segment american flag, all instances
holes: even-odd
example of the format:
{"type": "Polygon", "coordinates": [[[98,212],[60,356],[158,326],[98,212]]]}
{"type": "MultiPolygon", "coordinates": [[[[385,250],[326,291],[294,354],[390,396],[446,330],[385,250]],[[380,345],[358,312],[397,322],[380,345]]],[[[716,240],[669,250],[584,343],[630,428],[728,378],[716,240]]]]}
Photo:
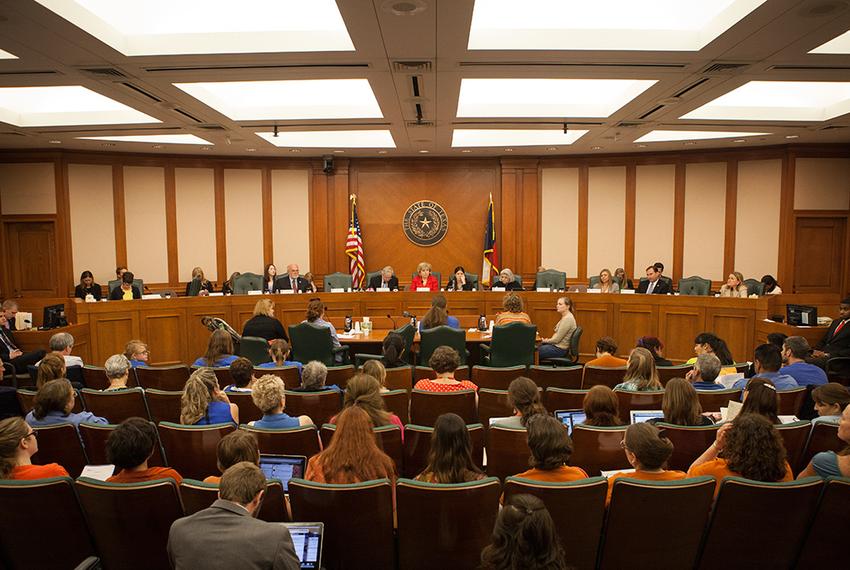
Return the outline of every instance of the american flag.
{"type": "Polygon", "coordinates": [[[350,260],[350,272],[352,279],[352,287],[356,289],[362,289],[365,278],[365,265],[363,244],[356,203],[356,196],[352,195],[351,200],[352,205],[351,210],[350,223],[345,245],[345,251],[350,260]]]}

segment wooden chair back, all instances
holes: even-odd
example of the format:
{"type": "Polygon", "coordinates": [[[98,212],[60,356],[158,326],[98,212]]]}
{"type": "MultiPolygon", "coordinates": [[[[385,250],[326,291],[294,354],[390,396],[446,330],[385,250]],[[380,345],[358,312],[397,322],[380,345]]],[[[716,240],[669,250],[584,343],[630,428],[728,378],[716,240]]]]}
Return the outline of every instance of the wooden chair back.
{"type": "Polygon", "coordinates": [[[82,445],[77,429],[73,424],[65,423],[32,428],[37,432],[38,444],[38,451],[30,458],[33,464],[42,465],[57,463],[63,467],[73,477],[78,477],[89,460],[82,445]]]}
{"type": "Polygon", "coordinates": [[[481,388],[479,391],[478,413],[480,421],[487,430],[491,418],[496,417],[505,417],[513,415],[513,408],[509,400],[508,391],[504,390],[489,389],[481,388]]]}
{"type": "Polygon", "coordinates": [[[496,425],[489,428],[486,433],[487,467],[487,474],[503,480],[510,476],[519,474],[530,468],[529,461],[531,454],[527,442],[527,431],[523,429],[509,428],[496,425]]]}
{"type": "MultiPolygon", "coordinates": [[[[88,365],[84,365],[81,370],[83,379],[83,383],[86,388],[97,390],[102,390],[108,388],[110,384],[110,382],[106,375],[105,369],[106,368],[88,365]]],[[[134,378],[134,375],[131,369],[130,378],[134,378]]]]}
{"type": "Polygon", "coordinates": [[[310,425],[284,429],[267,429],[257,428],[241,424],[240,428],[254,434],[257,439],[260,452],[264,454],[291,455],[302,455],[309,458],[321,451],[321,447],[316,426],[310,425]]]}
{"type": "Polygon", "coordinates": [[[263,414],[254,403],[250,392],[228,392],[227,395],[231,403],[236,404],[239,410],[239,419],[241,423],[247,423],[252,421],[256,421],[262,418],[263,414]]]}
{"type": "Polygon", "coordinates": [[[541,389],[545,390],[549,388],[578,389],[582,388],[583,366],[579,365],[564,367],[558,367],[533,365],[528,368],[528,375],[541,389]]]}
{"type": "Polygon", "coordinates": [[[666,386],[669,381],[674,378],[684,378],[689,371],[693,369],[693,365],[683,364],[684,365],[670,366],[658,366],[657,369],[660,381],[663,386],[666,386]]]}
{"type": "Polygon", "coordinates": [[[798,471],[806,467],[816,453],[826,451],[833,451],[837,453],[845,448],[848,445],[838,437],[838,424],[827,422],[812,422],[812,429],[801,457],[798,466],[798,471]]]}
{"type": "Polygon", "coordinates": [[[585,366],[584,371],[582,389],[588,389],[596,385],[604,385],[613,389],[616,385],[622,382],[626,371],[626,367],[611,368],[591,366],[585,366]]]}
{"type": "Polygon", "coordinates": [[[413,368],[410,366],[402,366],[404,367],[387,368],[386,371],[385,387],[390,390],[396,390],[401,389],[409,392],[412,388],[412,380],[413,368]]]}
{"type": "Polygon", "coordinates": [[[615,393],[618,399],[619,409],[619,416],[622,418],[629,418],[632,410],[661,410],[664,391],[643,391],[637,392],[621,390],[617,390],[615,393]]]}
{"type": "Polygon", "coordinates": [[[154,367],[139,367],[135,368],[136,377],[140,386],[146,389],[152,388],[164,391],[182,391],[190,375],[189,367],[185,365],[174,365],[176,366],[154,367]]]}
{"type": "Polygon", "coordinates": [[[720,412],[721,407],[728,407],[728,401],[736,401],[740,402],[741,398],[741,389],[731,389],[729,390],[697,390],[698,398],[703,412],[720,412]]]}
{"type": "Polygon", "coordinates": [[[664,434],[674,444],[674,450],[667,463],[667,469],[687,471],[692,463],[709,447],[714,443],[719,426],[715,425],[709,426],[677,426],[660,422],[657,427],[664,430],[664,434]]]}
{"type": "Polygon", "coordinates": [[[472,382],[476,384],[479,388],[485,388],[499,390],[506,390],[511,381],[520,376],[524,376],[526,372],[526,366],[522,365],[500,368],[502,367],[494,367],[476,365],[472,367],[472,382]]]}
{"type": "Polygon", "coordinates": [[[257,518],[264,521],[277,523],[284,522],[291,522],[291,518],[287,512],[285,494],[281,482],[277,480],[271,480],[267,482],[266,491],[263,497],[257,513],[257,518]]]}
{"type": "MultiPolygon", "coordinates": [[[[425,366],[415,366],[413,370],[413,384],[423,379],[432,379],[436,378],[437,374],[432,368],[425,366]]],[[[457,380],[469,380],[471,377],[470,368],[466,365],[462,365],[454,371],[454,378],[457,380]]]]}
{"type": "MultiPolygon", "coordinates": [[[[93,465],[102,465],[109,464],[107,453],[107,441],[109,436],[118,425],[112,424],[97,424],[81,423],[79,426],[80,437],[83,442],[89,463],[93,465]]],[[[159,467],[166,466],[158,433],[154,447],[153,454],[148,461],[149,467],[159,467]]]]}
{"type": "Polygon", "coordinates": [[[778,406],[778,415],[798,415],[805,401],[807,394],[807,388],[804,386],[789,390],[778,390],[777,393],[779,401],[778,406]]]}
{"type": "Polygon", "coordinates": [[[810,421],[799,421],[793,423],[778,425],[776,427],[782,437],[787,455],[787,460],[796,474],[806,446],[806,443],[812,430],[810,421]]]}
{"type": "Polygon", "coordinates": [[[130,417],[139,417],[148,420],[150,417],[143,389],[139,388],[129,388],[125,390],[109,391],[94,390],[86,388],[82,390],[87,409],[95,415],[106,418],[111,424],[118,424],[130,417]]]}
{"type": "Polygon", "coordinates": [[[625,436],[626,426],[610,427],[593,427],[580,424],[573,429],[572,436],[574,451],[570,461],[571,465],[581,467],[590,476],[597,476],[604,470],[626,469],[631,467],[627,460],[621,444],[625,436]]]}
{"type": "Polygon", "coordinates": [[[145,392],[145,397],[151,419],[154,423],[165,422],[180,423],[182,391],[166,391],[155,389],[147,389],[145,392]]]}
{"type": "Polygon", "coordinates": [[[201,481],[193,479],[184,479],[179,486],[180,493],[185,512],[187,516],[208,508],[218,499],[219,484],[205,483],[201,481]]]}
{"type": "Polygon", "coordinates": [[[827,481],[805,539],[800,550],[797,561],[796,568],[825,568],[834,563],[836,554],[842,546],[846,544],[847,530],[850,526],[850,511],[847,507],[850,503],[850,478],[835,478],[827,481]]]}
{"type": "Polygon", "coordinates": [[[253,375],[258,378],[264,375],[271,374],[280,377],[284,382],[285,388],[290,390],[299,387],[301,382],[298,367],[293,365],[293,366],[278,367],[272,368],[254,368],[253,375]]]}
{"type": "Polygon", "coordinates": [[[346,389],[348,380],[356,373],[355,367],[349,363],[348,365],[334,366],[329,366],[327,378],[325,384],[329,386],[332,385],[337,385],[342,390],[346,389]]]}
{"type": "Polygon", "coordinates": [[[478,422],[474,390],[465,390],[443,393],[418,390],[413,390],[411,394],[410,413],[410,419],[412,423],[419,425],[433,426],[439,416],[445,413],[454,413],[460,416],[468,424],[478,422]]]}
{"type": "Polygon", "coordinates": [[[589,390],[554,388],[547,388],[544,394],[544,404],[547,410],[558,410],[575,409],[582,410],[584,399],[589,390]]]}
{"type": "Polygon", "coordinates": [[[173,468],[184,477],[202,480],[207,476],[219,474],[217,463],[217,445],[222,438],[236,429],[235,425],[230,423],[194,426],[190,426],[166,422],[160,422],[157,427],[169,466],[173,468]]]}
{"type": "Polygon", "coordinates": [[[306,392],[286,391],[286,413],[294,417],[302,415],[306,415],[318,426],[329,423],[331,418],[338,414],[342,407],[342,394],[332,390],[325,390],[318,392],[306,392]]]}
{"type": "Polygon", "coordinates": [[[409,412],[410,390],[395,389],[388,392],[381,392],[381,396],[388,412],[395,414],[401,421],[403,425],[409,423],[409,412]]]}

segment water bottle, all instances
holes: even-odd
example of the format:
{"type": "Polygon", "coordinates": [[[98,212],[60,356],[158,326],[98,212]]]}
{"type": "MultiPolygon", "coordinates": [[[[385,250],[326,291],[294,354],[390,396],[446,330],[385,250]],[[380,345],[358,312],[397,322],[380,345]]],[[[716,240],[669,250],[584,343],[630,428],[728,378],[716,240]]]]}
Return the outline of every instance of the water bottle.
{"type": "Polygon", "coordinates": [[[410,320],[411,325],[415,330],[416,326],[416,317],[415,315],[411,315],[410,320]]]}
{"type": "Polygon", "coordinates": [[[484,314],[481,314],[478,321],[478,327],[479,331],[483,331],[487,330],[487,322],[486,318],[484,314]]]}
{"type": "Polygon", "coordinates": [[[344,332],[349,333],[352,329],[352,319],[351,315],[346,315],[344,325],[344,332]]]}

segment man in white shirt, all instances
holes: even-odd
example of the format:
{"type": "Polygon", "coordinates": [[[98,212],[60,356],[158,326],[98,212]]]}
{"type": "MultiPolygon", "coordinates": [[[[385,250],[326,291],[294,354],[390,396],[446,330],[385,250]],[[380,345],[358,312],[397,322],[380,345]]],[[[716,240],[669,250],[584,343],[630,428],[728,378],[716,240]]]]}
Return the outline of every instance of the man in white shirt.
{"type": "Polygon", "coordinates": [[[81,357],[72,355],[71,354],[74,344],[74,339],[72,335],[66,332],[61,332],[53,335],[49,341],[49,348],[55,354],[63,356],[65,360],[66,367],[75,366],[83,367],[84,363],[81,357]]]}

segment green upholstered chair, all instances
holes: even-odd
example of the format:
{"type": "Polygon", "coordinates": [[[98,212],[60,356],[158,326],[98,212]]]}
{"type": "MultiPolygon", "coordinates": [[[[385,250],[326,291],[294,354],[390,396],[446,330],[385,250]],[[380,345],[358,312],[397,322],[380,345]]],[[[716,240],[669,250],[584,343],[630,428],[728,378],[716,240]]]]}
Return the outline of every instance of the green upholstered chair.
{"type": "Polygon", "coordinates": [[[818,508],[810,525],[808,536],[803,544],[797,561],[796,568],[822,568],[835,560],[836,548],[846,543],[846,529],[850,527],[850,511],[847,507],[850,502],[850,478],[830,478],[827,482],[819,503],[818,508]]]}
{"type": "Polygon", "coordinates": [[[263,290],[263,276],[250,272],[242,273],[242,274],[234,280],[233,285],[234,294],[241,295],[245,295],[250,291],[263,290]]]}
{"type": "Polygon", "coordinates": [[[444,325],[428,329],[421,330],[420,337],[419,362],[426,366],[432,354],[435,349],[441,346],[448,346],[453,348],[459,352],[461,366],[465,365],[469,354],[466,348],[466,332],[462,329],[457,329],[444,325]]]}
{"type": "Polygon", "coordinates": [[[747,292],[748,296],[754,294],[760,296],[764,295],[764,285],[759,280],[753,279],[747,279],[742,282],[747,288],[747,292]]]}
{"type": "Polygon", "coordinates": [[[289,334],[292,344],[292,360],[298,361],[304,364],[314,360],[322,362],[329,367],[339,363],[335,361],[336,354],[341,354],[345,364],[348,359],[348,345],[343,345],[338,348],[334,347],[331,335],[330,329],[310,323],[303,322],[296,325],[289,325],[289,334]]]}
{"type": "Polygon", "coordinates": [[[350,274],[346,273],[337,272],[331,274],[325,275],[323,281],[323,288],[324,292],[329,292],[333,289],[352,289],[352,278],[350,274]]]}
{"type": "Polygon", "coordinates": [[[479,274],[465,273],[466,280],[468,284],[472,286],[473,289],[478,290],[479,288],[479,274]]]}
{"type": "Polygon", "coordinates": [[[599,276],[597,275],[593,275],[595,276],[590,276],[588,284],[588,288],[598,288],[600,284],[601,280],[599,276]]]}
{"type": "Polygon", "coordinates": [[[555,270],[545,270],[536,274],[534,288],[550,288],[554,290],[562,290],[566,288],[566,274],[567,273],[555,270]]]}
{"type": "MultiPolygon", "coordinates": [[[[116,280],[110,280],[108,283],[108,290],[110,294],[115,289],[121,286],[122,282],[119,278],[116,280]]],[[[139,289],[140,293],[144,294],[144,284],[142,279],[133,279],[133,285],[139,289]]]]}
{"type": "Polygon", "coordinates": [[[367,272],[365,280],[365,284],[367,287],[370,281],[371,281],[373,277],[378,276],[383,272],[379,270],[380,271],[368,272],[367,272]]]}
{"type": "Polygon", "coordinates": [[[681,295],[688,295],[707,296],[710,294],[711,286],[711,281],[697,276],[693,276],[691,277],[679,279],[678,290],[681,295]]]}
{"type": "Polygon", "coordinates": [[[518,322],[514,322],[494,327],[491,344],[481,344],[483,365],[497,367],[507,367],[519,365],[534,365],[535,342],[537,331],[537,326],[518,322]]]}
{"type": "MultiPolygon", "coordinates": [[[[405,344],[405,351],[403,358],[406,362],[411,362],[411,350],[415,337],[416,329],[409,323],[391,331],[399,334],[403,337],[405,344]]],[[[367,360],[379,360],[382,358],[382,354],[359,353],[354,354],[355,360],[355,364],[358,368],[364,364],[367,360]]]]}
{"type": "Polygon", "coordinates": [[[272,361],[269,352],[269,343],[264,339],[259,337],[243,336],[239,342],[239,355],[249,359],[255,366],[261,364],[272,361]]]}
{"type": "Polygon", "coordinates": [[[550,364],[554,366],[573,366],[578,364],[579,356],[579,345],[583,330],[582,326],[577,326],[573,333],[570,342],[570,350],[568,356],[555,358],[544,359],[540,361],[540,364],[550,364]]]}

